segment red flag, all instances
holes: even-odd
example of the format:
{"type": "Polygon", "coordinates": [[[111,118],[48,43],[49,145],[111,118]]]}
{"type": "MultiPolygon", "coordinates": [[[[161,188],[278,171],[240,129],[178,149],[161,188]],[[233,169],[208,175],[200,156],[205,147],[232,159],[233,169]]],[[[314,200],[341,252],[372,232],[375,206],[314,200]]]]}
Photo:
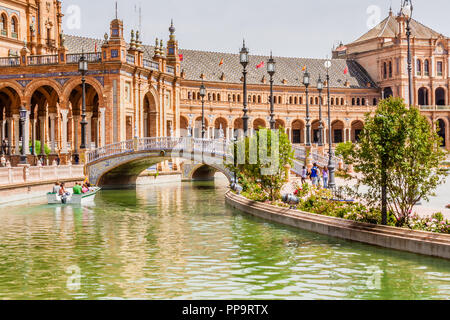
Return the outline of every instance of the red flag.
{"type": "Polygon", "coordinates": [[[302,70],[302,72],[306,71],[306,65],[304,65],[301,70],[302,70]]]}
{"type": "Polygon", "coordinates": [[[219,63],[219,66],[222,66],[224,63],[224,59],[222,58],[219,63]]]}
{"type": "Polygon", "coordinates": [[[347,65],[344,71],[344,75],[347,75],[349,70],[348,71],[348,67],[347,65]]]}
{"type": "Polygon", "coordinates": [[[183,54],[179,54],[179,60],[182,62],[184,59],[183,54]]]}
{"type": "Polygon", "coordinates": [[[263,61],[255,67],[258,69],[260,69],[260,68],[264,67],[264,61],[263,61]]]}

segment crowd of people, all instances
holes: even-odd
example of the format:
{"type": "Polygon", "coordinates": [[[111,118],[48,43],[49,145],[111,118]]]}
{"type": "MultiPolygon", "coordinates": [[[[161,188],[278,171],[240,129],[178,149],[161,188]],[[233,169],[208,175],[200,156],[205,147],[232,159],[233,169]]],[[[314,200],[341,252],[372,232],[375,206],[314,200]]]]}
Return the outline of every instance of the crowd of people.
{"type": "MultiPolygon", "coordinates": [[[[73,194],[76,195],[80,195],[88,192],[91,191],[91,186],[89,182],[86,181],[82,184],[77,182],[73,188],[73,194]]],[[[67,191],[65,187],[65,183],[63,183],[55,182],[55,184],[53,188],[53,192],[54,194],[58,194],[59,196],[64,197],[70,196],[70,192],[67,191]]]]}
{"type": "Polygon", "coordinates": [[[317,164],[318,163],[314,163],[313,167],[309,170],[304,165],[301,174],[302,184],[306,183],[309,180],[311,180],[313,186],[315,186],[318,188],[328,188],[329,176],[329,171],[327,167],[320,168],[317,164]]]}

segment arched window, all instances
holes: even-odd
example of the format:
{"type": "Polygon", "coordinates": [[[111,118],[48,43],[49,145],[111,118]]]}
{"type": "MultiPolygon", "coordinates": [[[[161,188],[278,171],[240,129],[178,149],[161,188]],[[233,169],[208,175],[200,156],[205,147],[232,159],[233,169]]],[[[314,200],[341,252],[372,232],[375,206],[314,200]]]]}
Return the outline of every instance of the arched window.
{"type": "Polygon", "coordinates": [[[198,91],[197,96],[197,100],[200,100],[200,93],[198,91]]]}
{"type": "Polygon", "coordinates": [[[228,101],[231,102],[232,102],[232,95],[230,94],[228,94],[228,101]]]}
{"type": "Polygon", "coordinates": [[[233,95],[233,102],[236,102],[236,95],[233,95]]]}
{"type": "Polygon", "coordinates": [[[344,98],[341,98],[341,104],[339,105],[345,105],[345,101],[344,98]]]}
{"type": "Polygon", "coordinates": [[[355,98],[352,98],[352,106],[356,105],[355,104],[355,98]]]}
{"type": "Polygon", "coordinates": [[[191,97],[191,92],[188,92],[188,100],[191,100],[192,96],[191,97]]]}
{"type": "Polygon", "coordinates": [[[389,61],[389,78],[392,78],[393,74],[393,70],[392,63],[393,62],[389,61]]]}
{"type": "Polygon", "coordinates": [[[221,95],[219,94],[217,94],[217,101],[221,101],[221,95]]]}
{"type": "Polygon", "coordinates": [[[377,104],[377,100],[375,97],[373,100],[373,106],[376,106],[377,104]]]}
{"type": "Polygon", "coordinates": [[[383,71],[382,69],[383,78],[386,79],[387,77],[387,65],[385,61],[383,64],[383,71]]]}
{"type": "Polygon", "coordinates": [[[280,95],[278,98],[278,103],[281,104],[282,104],[282,98],[280,95]]]}
{"type": "Polygon", "coordinates": [[[303,97],[300,97],[299,100],[299,104],[303,104],[303,97]]]}
{"type": "Polygon", "coordinates": [[[335,101],[334,98],[331,98],[331,105],[334,105],[335,101]]]}
{"type": "Polygon", "coordinates": [[[208,93],[208,101],[211,101],[211,93],[208,93]]]}
{"type": "Polygon", "coordinates": [[[356,103],[359,107],[360,105],[360,98],[357,98],[356,103]]]}
{"type": "Polygon", "coordinates": [[[213,101],[216,101],[216,95],[217,94],[213,93],[213,101]]]}
{"type": "Polygon", "coordinates": [[[260,95],[258,95],[258,103],[261,104],[262,103],[262,99],[260,95]]]}
{"type": "Polygon", "coordinates": [[[436,70],[437,76],[442,76],[443,74],[443,63],[442,61],[438,61],[437,64],[436,70]]]}
{"type": "Polygon", "coordinates": [[[257,100],[256,95],[254,95],[253,98],[253,103],[256,104],[257,100]]]}
{"type": "Polygon", "coordinates": [[[312,96],[310,99],[310,103],[311,105],[314,104],[314,99],[312,96]]]}
{"type": "Polygon", "coordinates": [[[366,99],[364,98],[362,98],[361,106],[362,104],[363,106],[366,105],[366,99]]]}
{"type": "Polygon", "coordinates": [[[293,98],[291,95],[289,98],[289,104],[293,104],[293,98]]]}
{"type": "Polygon", "coordinates": [[[18,25],[17,18],[15,17],[13,17],[11,21],[11,33],[12,31],[11,35],[12,37],[17,39],[18,37],[18,25]]]}
{"type": "Polygon", "coordinates": [[[237,96],[237,102],[240,103],[241,102],[241,98],[240,94],[238,95],[237,96]]]}
{"type": "Polygon", "coordinates": [[[296,96],[294,99],[294,104],[297,105],[298,103],[298,99],[296,96]]]}
{"type": "Polygon", "coordinates": [[[3,36],[7,36],[7,29],[8,23],[7,16],[4,14],[1,15],[0,23],[1,35],[3,36]]]}
{"type": "Polygon", "coordinates": [[[422,65],[421,60],[418,59],[417,62],[416,69],[416,73],[419,77],[422,73],[422,65]]]}
{"type": "Polygon", "coordinates": [[[424,74],[425,76],[429,76],[429,60],[425,60],[424,63],[424,74]]]}

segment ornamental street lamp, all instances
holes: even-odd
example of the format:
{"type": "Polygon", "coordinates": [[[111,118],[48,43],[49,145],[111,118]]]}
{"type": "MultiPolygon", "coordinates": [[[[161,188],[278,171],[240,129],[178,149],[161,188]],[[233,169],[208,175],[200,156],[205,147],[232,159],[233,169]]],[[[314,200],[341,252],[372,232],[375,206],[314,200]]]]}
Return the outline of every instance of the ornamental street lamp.
{"type": "Polygon", "coordinates": [[[328,137],[329,141],[329,161],[328,163],[329,177],[328,189],[333,189],[336,187],[335,180],[335,170],[334,157],[332,145],[332,135],[331,118],[330,95],[330,82],[329,69],[331,66],[331,62],[332,61],[328,60],[325,63],[326,72],[327,72],[326,76],[327,86],[327,91],[328,99],[327,97],[328,109],[328,127],[329,133],[328,137]]]}
{"type": "Polygon", "coordinates": [[[82,76],[82,114],[81,113],[82,118],[81,125],[81,142],[80,149],[85,151],[86,147],[86,125],[88,124],[86,120],[86,84],[85,75],[87,74],[88,70],[88,62],[86,58],[85,59],[84,50],[80,58],[79,62],[78,69],[82,76]]]}
{"type": "Polygon", "coordinates": [[[413,0],[404,0],[403,5],[402,3],[401,13],[404,18],[405,18],[406,22],[406,31],[408,50],[408,77],[409,85],[408,83],[409,89],[409,105],[411,108],[413,100],[412,87],[412,73],[411,50],[411,32],[410,23],[412,19],[413,8],[412,1],[413,0]]]}
{"type": "Polygon", "coordinates": [[[204,139],[206,130],[205,126],[205,122],[204,105],[204,99],[206,95],[206,89],[203,83],[203,81],[200,87],[200,95],[202,103],[202,129],[201,133],[202,139],[204,139]]]}
{"type": "Polygon", "coordinates": [[[310,84],[310,75],[307,70],[306,70],[304,74],[303,81],[304,86],[306,87],[306,120],[306,147],[311,147],[311,127],[310,123],[309,104],[309,90],[308,88],[310,84]]]}
{"type": "Polygon", "coordinates": [[[273,81],[274,83],[273,77],[275,73],[275,62],[273,58],[271,53],[269,61],[268,59],[267,67],[267,71],[270,77],[270,124],[271,130],[275,130],[275,121],[274,117],[275,117],[274,111],[274,107],[273,86],[273,81]]]}
{"type": "Polygon", "coordinates": [[[242,116],[243,122],[244,136],[247,137],[248,133],[248,120],[249,118],[247,114],[248,113],[247,104],[247,98],[248,100],[247,93],[247,69],[246,69],[249,62],[249,50],[246,48],[245,43],[245,39],[243,42],[243,46],[240,52],[240,62],[243,67],[243,111],[244,115],[242,116]]]}
{"type": "Polygon", "coordinates": [[[25,129],[25,124],[27,115],[27,111],[22,105],[19,110],[20,118],[20,122],[22,130],[21,129],[22,139],[22,147],[20,160],[20,164],[27,164],[26,148],[25,129]]]}
{"type": "Polygon", "coordinates": [[[319,75],[318,83],[317,84],[317,88],[319,92],[319,141],[318,146],[322,147],[324,145],[323,140],[324,135],[323,134],[323,129],[324,129],[322,117],[322,106],[323,102],[322,99],[323,81],[321,80],[321,76],[319,75]]]}

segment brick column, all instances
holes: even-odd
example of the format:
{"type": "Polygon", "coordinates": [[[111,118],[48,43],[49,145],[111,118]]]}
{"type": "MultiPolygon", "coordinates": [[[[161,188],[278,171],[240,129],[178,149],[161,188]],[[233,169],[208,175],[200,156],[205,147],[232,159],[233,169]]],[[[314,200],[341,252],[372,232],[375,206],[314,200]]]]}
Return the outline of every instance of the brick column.
{"type": "Polygon", "coordinates": [[[45,134],[45,130],[46,118],[45,116],[41,116],[39,117],[40,125],[40,135],[41,149],[39,154],[41,155],[45,155],[45,141],[46,143],[45,134]]]}
{"type": "Polygon", "coordinates": [[[61,153],[66,154],[68,153],[67,143],[68,137],[67,127],[68,121],[68,116],[69,110],[67,109],[63,109],[59,112],[61,112],[61,124],[62,128],[61,133],[61,153]]]}
{"type": "Polygon", "coordinates": [[[100,116],[100,120],[99,118],[100,124],[100,143],[99,147],[101,146],[105,146],[106,144],[106,133],[105,110],[107,109],[103,108],[99,108],[100,116]]]}
{"type": "Polygon", "coordinates": [[[91,149],[92,139],[92,117],[93,113],[91,112],[86,112],[86,118],[87,122],[86,131],[87,150],[89,150],[91,149]]]}
{"type": "Polygon", "coordinates": [[[55,113],[51,113],[49,114],[50,120],[50,142],[51,154],[55,154],[56,152],[56,119],[57,115],[55,113]]]}
{"type": "MultiPolygon", "coordinates": [[[[2,119],[4,118],[0,119],[0,155],[2,155],[4,154],[3,149],[3,141],[5,136],[4,133],[4,122],[6,122],[2,119]]],[[[3,117],[2,113],[0,116],[3,117]]]]}
{"type": "Polygon", "coordinates": [[[14,154],[16,155],[20,155],[19,147],[20,145],[19,137],[20,139],[19,124],[19,120],[20,116],[18,114],[14,114],[13,116],[14,128],[14,142],[15,150],[14,154]]]}
{"type": "Polygon", "coordinates": [[[12,122],[13,122],[11,117],[9,117],[6,119],[8,132],[7,131],[8,139],[8,155],[12,155],[12,148],[13,142],[12,144],[13,139],[12,128],[12,122]]]}
{"type": "Polygon", "coordinates": [[[78,115],[73,115],[73,136],[73,144],[72,148],[74,151],[79,149],[78,132],[79,125],[80,121],[80,116],[78,115]]]}

